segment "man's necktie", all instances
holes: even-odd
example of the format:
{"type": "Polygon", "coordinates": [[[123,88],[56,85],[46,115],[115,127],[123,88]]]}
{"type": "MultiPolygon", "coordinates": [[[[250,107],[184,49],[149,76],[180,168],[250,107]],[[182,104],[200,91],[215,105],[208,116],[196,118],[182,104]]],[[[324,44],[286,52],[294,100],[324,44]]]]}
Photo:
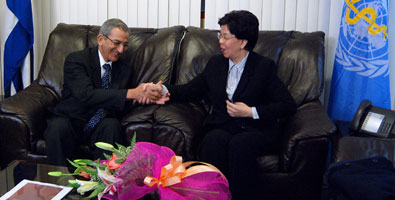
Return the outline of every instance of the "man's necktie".
{"type": "MultiPolygon", "coordinates": [[[[96,112],[91,118],[85,126],[84,129],[85,132],[89,132],[92,131],[95,126],[100,122],[101,118],[103,118],[104,109],[103,108],[99,108],[96,112]]],[[[104,73],[101,81],[101,85],[103,89],[108,89],[110,84],[110,78],[109,80],[110,74],[110,70],[111,66],[108,64],[104,64],[103,67],[105,69],[105,73],[104,73]]]]}

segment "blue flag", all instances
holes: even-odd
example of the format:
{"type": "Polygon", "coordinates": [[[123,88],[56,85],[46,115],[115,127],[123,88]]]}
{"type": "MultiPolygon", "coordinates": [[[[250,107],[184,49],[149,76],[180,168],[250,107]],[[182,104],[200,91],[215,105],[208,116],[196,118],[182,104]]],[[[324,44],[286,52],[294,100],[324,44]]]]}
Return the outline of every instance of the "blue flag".
{"type": "MultiPolygon", "coordinates": [[[[7,7],[5,10],[5,31],[6,39],[4,49],[4,85],[5,97],[10,96],[11,86],[11,81],[14,86],[16,91],[20,91],[24,88],[22,78],[21,67],[24,63],[24,61],[30,50],[32,53],[34,38],[31,2],[30,0],[6,0],[7,7]]],[[[30,78],[33,71],[32,69],[29,78],[30,78]]],[[[29,59],[33,57],[32,54],[29,59]]],[[[34,63],[31,60],[30,63],[34,63]]],[[[32,64],[30,67],[32,68],[32,64]]]]}
{"type": "Polygon", "coordinates": [[[388,0],[344,0],[342,15],[334,65],[331,86],[328,113],[332,120],[338,120],[351,121],[359,105],[364,99],[368,99],[372,101],[373,105],[390,109],[391,104],[388,53],[388,30],[387,26],[388,18],[388,0]]]}

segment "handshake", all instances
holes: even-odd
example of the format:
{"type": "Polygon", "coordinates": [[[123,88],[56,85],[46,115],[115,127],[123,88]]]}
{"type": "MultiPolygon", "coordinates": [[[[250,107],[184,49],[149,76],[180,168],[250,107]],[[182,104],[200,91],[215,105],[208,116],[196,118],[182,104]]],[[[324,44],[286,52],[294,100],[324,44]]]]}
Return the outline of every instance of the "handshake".
{"type": "MultiPolygon", "coordinates": [[[[170,94],[167,90],[168,89],[164,89],[162,85],[162,81],[159,81],[159,82],[155,84],[151,82],[152,83],[143,83],[134,89],[132,89],[133,93],[130,99],[133,99],[133,103],[148,104],[154,103],[159,104],[165,104],[165,102],[169,100],[170,94]]],[[[129,96],[129,92],[128,90],[128,94],[129,96]]]]}

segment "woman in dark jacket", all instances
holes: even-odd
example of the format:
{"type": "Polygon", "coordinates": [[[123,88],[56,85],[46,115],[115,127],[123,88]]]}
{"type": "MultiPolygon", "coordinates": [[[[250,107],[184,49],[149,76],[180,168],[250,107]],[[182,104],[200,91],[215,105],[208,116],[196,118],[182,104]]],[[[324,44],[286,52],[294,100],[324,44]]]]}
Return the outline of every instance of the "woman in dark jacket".
{"type": "Polygon", "coordinates": [[[295,102],[284,85],[277,76],[275,63],[271,60],[255,53],[253,49],[258,39],[259,23],[255,15],[247,11],[232,11],[221,18],[218,22],[221,28],[218,37],[222,55],[213,56],[209,61],[203,72],[187,84],[178,86],[170,85],[165,86],[171,95],[171,100],[189,101],[204,98],[212,105],[212,111],[206,121],[205,128],[206,132],[199,147],[198,156],[200,160],[215,165],[226,175],[230,182],[230,188],[234,199],[259,199],[259,184],[256,177],[259,173],[257,158],[263,155],[272,153],[278,148],[278,140],[280,135],[278,119],[288,116],[295,112],[296,108],[295,102]]]}

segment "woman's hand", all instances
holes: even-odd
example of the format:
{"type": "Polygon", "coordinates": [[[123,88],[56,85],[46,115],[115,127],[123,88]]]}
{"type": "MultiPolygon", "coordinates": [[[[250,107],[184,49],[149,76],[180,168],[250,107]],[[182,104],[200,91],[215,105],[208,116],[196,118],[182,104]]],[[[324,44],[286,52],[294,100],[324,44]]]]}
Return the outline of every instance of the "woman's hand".
{"type": "Polygon", "coordinates": [[[241,102],[237,102],[233,103],[228,100],[226,100],[227,108],[227,112],[228,112],[230,116],[235,117],[248,117],[252,118],[252,108],[245,104],[246,103],[241,102]]]}

